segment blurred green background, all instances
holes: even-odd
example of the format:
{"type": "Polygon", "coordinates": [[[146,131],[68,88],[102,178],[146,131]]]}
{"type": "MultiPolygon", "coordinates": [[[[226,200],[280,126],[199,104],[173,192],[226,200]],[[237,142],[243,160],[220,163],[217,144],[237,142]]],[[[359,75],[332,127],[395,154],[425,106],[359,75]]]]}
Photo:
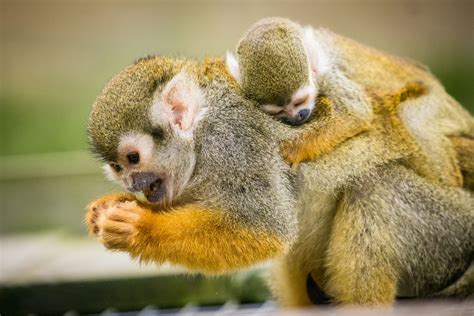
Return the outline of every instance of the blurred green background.
{"type": "Polygon", "coordinates": [[[198,58],[223,55],[228,49],[233,50],[240,36],[250,24],[264,16],[285,16],[305,24],[323,26],[377,48],[394,54],[411,57],[428,65],[444,84],[447,90],[466,107],[474,112],[474,92],[472,86],[474,75],[474,1],[434,0],[393,1],[389,0],[279,1],[258,0],[236,1],[231,0],[183,1],[133,1],[85,0],[77,1],[3,0],[1,4],[1,91],[0,95],[1,139],[0,154],[1,234],[57,230],[78,235],[85,235],[85,228],[82,222],[84,207],[89,200],[115,188],[104,180],[99,166],[88,153],[85,130],[89,109],[99,91],[112,76],[137,58],[150,54],[160,54],[198,58]]]}
{"type": "Polygon", "coordinates": [[[396,54],[410,57],[426,63],[446,86],[447,90],[467,108],[474,111],[474,93],[471,89],[474,77],[474,1],[445,0],[378,1],[374,0],[292,1],[247,0],[243,1],[224,0],[190,1],[133,1],[85,0],[77,1],[3,0],[1,4],[1,87],[0,100],[1,133],[0,160],[2,167],[0,186],[2,206],[1,233],[58,228],[85,234],[81,220],[84,206],[90,199],[114,188],[103,180],[99,166],[88,156],[85,128],[89,109],[95,97],[106,82],[125,66],[140,57],[150,54],[160,54],[198,58],[223,55],[227,49],[233,49],[241,34],[253,22],[264,16],[285,16],[305,24],[323,26],[377,48],[396,54]]]}
{"type": "Polygon", "coordinates": [[[201,58],[206,55],[221,55],[228,49],[233,49],[240,35],[251,23],[264,16],[274,15],[285,16],[305,24],[323,26],[377,48],[419,60],[427,64],[446,86],[448,91],[466,106],[474,106],[473,93],[470,88],[474,77],[473,1],[388,1],[229,1],[38,1],[3,1],[1,24],[2,72],[1,110],[3,143],[0,149],[1,155],[14,155],[87,149],[84,130],[90,105],[101,88],[116,72],[139,57],[149,54],[161,54],[201,58]]]}

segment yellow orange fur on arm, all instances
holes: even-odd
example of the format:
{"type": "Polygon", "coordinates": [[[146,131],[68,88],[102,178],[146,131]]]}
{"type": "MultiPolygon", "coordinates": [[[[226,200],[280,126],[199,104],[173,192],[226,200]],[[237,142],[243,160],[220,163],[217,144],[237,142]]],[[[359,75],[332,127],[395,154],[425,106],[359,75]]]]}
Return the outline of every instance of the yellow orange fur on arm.
{"type": "Polygon", "coordinates": [[[318,100],[318,105],[324,112],[321,117],[315,118],[313,122],[310,122],[301,127],[302,129],[296,137],[283,141],[280,145],[280,150],[283,157],[292,167],[297,167],[301,162],[313,160],[332,151],[338,145],[350,138],[362,132],[367,131],[370,123],[346,113],[339,113],[333,109],[333,102],[327,97],[320,97],[318,100]]]}
{"type": "MultiPolygon", "coordinates": [[[[414,81],[408,83],[401,88],[393,92],[387,91],[380,91],[369,88],[368,93],[371,105],[377,114],[376,122],[369,120],[364,120],[341,110],[336,110],[332,99],[325,96],[319,97],[317,101],[317,107],[322,111],[321,115],[310,122],[302,126],[300,131],[296,137],[283,141],[280,145],[280,149],[283,157],[290,165],[297,167],[301,162],[310,161],[330,152],[339,145],[345,141],[363,132],[376,128],[383,120],[390,119],[399,121],[397,110],[398,106],[403,102],[409,99],[414,99],[426,94],[428,88],[422,81],[414,81]]],[[[402,132],[401,127],[396,130],[402,132]]]]}
{"type": "Polygon", "coordinates": [[[196,204],[184,205],[164,212],[153,212],[144,205],[132,200],[124,201],[122,195],[112,195],[98,200],[90,205],[86,216],[86,220],[90,231],[97,236],[107,248],[130,252],[131,256],[145,262],[167,262],[183,265],[191,269],[211,273],[219,273],[243,268],[269,259],[283,252],[284,248],[283,242],[272,233],[246,227],[232,219],[222,211],[209,209],[196,204]]]}

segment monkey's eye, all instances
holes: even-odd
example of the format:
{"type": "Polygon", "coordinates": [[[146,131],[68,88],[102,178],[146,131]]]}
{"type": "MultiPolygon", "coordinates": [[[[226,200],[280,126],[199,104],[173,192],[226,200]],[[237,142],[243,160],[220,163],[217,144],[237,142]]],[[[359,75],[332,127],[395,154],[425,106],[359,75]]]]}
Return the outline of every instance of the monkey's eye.
{"type": "Polygon", "coordinates": [[[272,104],[264,104],[266,105],[261,105],[261,107],[262,111],[270,115],[277,115],[283,112],[284,110],[284,108],[280,106],[272,104]]]}
{"type": "Polygon", "coordinates": [[[160,140],[164,138],[164,133],[163,129],[159,128],[160,127],[156,127],[152,129],[151,133],[152,137],[156,140],[160,140]]]}
{"type": "Polygon", "coordinates": [[[119,164],[113,162],[109,162],[109,166],[113,169],[114,169],[114,171],[118,173],[119,172],[123,169],[122,168],[119,164]]]}
{"type": "Polygon", "coordinates": [[[303,104],[308,100],[309,96],[307,95],[305,95],[305,96],[296,100],[294,104],[295,107],[301,106],[303,104]]]}
{"type": "Polygon", "coordinates": [[[140,156],[138,152],[131,152],[126,155],[127,159],[130,164],[135,164],[139,163],[140,159],[140,156]]]}

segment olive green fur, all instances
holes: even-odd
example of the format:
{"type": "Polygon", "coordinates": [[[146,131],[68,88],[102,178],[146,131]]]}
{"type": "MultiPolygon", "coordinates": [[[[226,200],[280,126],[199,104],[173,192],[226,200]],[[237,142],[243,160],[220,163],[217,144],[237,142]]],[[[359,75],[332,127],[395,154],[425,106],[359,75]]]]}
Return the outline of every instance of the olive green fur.
{"type": "MultiPolygon", "coordinates": [[[[196,154],[196,165],[188,185],[175,203],[182,204],[197,202],[206,207],[222,210],[237,226],[242,224],[251,229],[275,233],[285,244],[285,252],[275,258],[272,272],[269,277],[273,294],[282,306],[300,306],[310,304],[306,291],[306,278],[310,272],[323,290],[337,302],[345,304],[386,304],[394,302],[396,294],[413,294],[420,297],[443,296],[467,297],[473,293],[472,255],[474,251],[474,196],[466,190],[433,184],[403,166],[402,155],[387,146],[387,140],[380,130],[373,130],[349,139],[329,153],[313,161],[305,162],[293,173],[279,155],[279,141],[297,136],[299,130],[305,127],[291,128],[261,112],[254,101],[247,98],[225,70],[221,60],[203,63],[159,57],[154,57],[130,66],[114,77],[98,97],[92,109],[88,128],[91,145],[103,160],[114,160],[120,136],[131,131],[152,132],[148,114],[155,93],[161,90],[174,75],[184,70],[199,84],[205,95],[208,112],[196,128],[196,133],[191,143],[183,143],[163,125],[164,139],[155,153],[160,163],[172,166],[176,175],[180,175],[183,152],[196,154]]],[[[375,60],[362,49],[356,50],[359,59],[351,70],[352,78],[360,75],[359,71],[375,60]]],[[[340,47],[348,45],[345,53],[349,55],[355,44],[336,37],[340,47]]],[[[385,55],[374,54],[382,63],[387,61],[385,55]]],[[[369,70],[376,74],[381,71],[378,64],[369,70]]],[[[399,88],[395,77],[388,88],[399,88]]],[[[435,116],[432,123],[447,122],[435,116]]],[[[446,136],[435,133],[435,141],[446,136]]],[[[452,130],[443,125],[446,135],[452,130]]],[[[426,147],[431,139],[425,137],[426,147]]],[[[417,113],[407,112],[408,117],[417,113]]]]}
{"type": "Polygon", "coordinates": [[[169,80],[186,62],[182,60],[177,60],[154,58],[148,58],[140,60],[126,68],[109,82],[97,98],[89,115],[88,130],[88,139],[94,153],[104,161],[114,161],[116,157],[116,149],[119,137],[130,131],[138,131],[151,132],[149,120],[145,119],[148,115],[148,111],[155,91],[160,84],[169,80]]]}
{"type": "Polygon", "coordinates": [[[275,18],[266,18],[253,25],[240,41],[237,48],[241,73],[241,85],[247,97],[261,104],[275,104],[283,107],[289,102],[292,94],[303,85],[308,83],[309,69],[307,57],[301,39],[301,31],[299,26],[287,19],[275,18]]]}
{"type": "MultiPolygon", "coordinates": [[[[261,105],[266,104],[286,105],[292,96],[304,83],[308,83],[311,75],[318,94],[328,97],[333,103],[334,113],[349,120],[357,120],[361,126],[373,127],[380,121],[392,119],[388,115],[396,116],[400,123],[395,127],[407,135],[414,146],[404,152],[406,157],[410,156],[408,167],[438,183],[454,186],[464,185],[474,191],[471,178],[474,169],[463,159],[474,149],[465,147],[467,153],[457,152],[448,137],[462,135],[470,138],[474,137],[474,117],[446,92],[439,81],[432,75],[427,67],[407,59],[393,56],[361,44],[325,29],[305,28],[287,19],[274,17],[263,19],[253,24],[243,36],[238,46],[241,87],[247,96],[261,105]],[[409,98],[388,114],[381,114],[369,98],[370,90],[389,94],[417,81],[427,86],[427,92],[415,98],[409,98]],[[329,62],[328,68],[323,74],[317,68],[314,73],[309,74],[309,60],[308,49],[302,46],[307,44],[309,32],[315,45],[329,62]]],[[[300,127],[302,140],[308,136],[305,132],[315,129],[322,120],[315,119],[306,123],[300,127]]],[[[399,152],[405,144],[400,144],[399,152]]],[[[331,144],[331,138],[326,141],[331,144]]]]}
{"type": "Polygon", "coordinates": [[[95,153],[104,161],[112,161],[117,151],[120,137],[130,132],[137,132],[151,134],[153,130],[149,114],[156,93],[161,91],[174,75],[183,71],[203,89],[208,107],[205,116],[196,128],[194,138],[187,142],[171,131],[168,125],[159,126],[163,134],[161,139],[155,139],[157,149],[153,153],[158,164],[164,167],[177,178],[181,177],[193,154],[196,160],[191,178],[182,193],[172,201],[168,201],[172,206],[191,202],[198,203],[210,209],[221,210],[240,224],[260,230],[272,231],[288,246],[296,236],[295,227],[294,200],[290,169],[278,154],[278,137],[269,137],[275,132],[272,118],[264,114],[250,101],[243,99],[241,92],[232,82],[229,75],[221,70],[225,69],[223,60],[210,60],[203,64],[190,60],[176,60],[164,57],[156,57],[140,61],[126,68],[112,79],[98,96],[91,111],[88,128],[90,141],[95,153]]]}

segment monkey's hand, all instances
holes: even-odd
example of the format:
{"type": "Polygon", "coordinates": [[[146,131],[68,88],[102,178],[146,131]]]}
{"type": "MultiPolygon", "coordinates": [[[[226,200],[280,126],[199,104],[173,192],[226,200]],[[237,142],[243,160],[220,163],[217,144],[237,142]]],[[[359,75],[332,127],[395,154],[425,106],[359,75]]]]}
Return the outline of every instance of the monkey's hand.
{"type": "Polygon", "coordinates": [[[86,215],[86,220],[90,233],[96,235],[106,248],[118,250],[129,251],[133,245],[135,237],[134,236],[137,232],[136,226],[148,211],[139,206],[131,195],[123,194],[112,194],[99,199],[92,203],[88,207],[88,211],[86,215]]]}
{"type": "Polygon", "coordinates": [[[308,153],[308,149],[310,148],[309,144],[305,144],[304,137],[300,136],[295,139],[285,140],[280,143],[280,151],[284,160],[291,166],[295,169],[301,161],[307,160],[311,160],[315,155],[308,153]]]}
{"type": "Polygon", "coordinates": [[[167,262],[184,265],[189,268],[205,272],[218,273],[243,268],[269,259],[282,253],[284,249],[283,241],[272,232],[246,226],[231,218],[222,211],[211,209],[195,204],[191,204],[160,212],[153,212],[143,205],[136,201],[130,201],[118,195],[115,201],[111,198],[107,197],[91,204],[86,217],[90,229],[107,248],[129,252],[131,256],[145,262],[151,261],[160,263],[167,262]],[[103,199],[106,203],[100,202],[103,199]]]}
{"type": "Polygon", "coordinates": [[[126,193],[112,193],[104,196],[90,203],[86,208],[85,222],[88,227],[88,230],[91,235],[96,235],[99,233],[99,229],[98,222],[103,219],[103,216],[106,210],[126,201],[135,201],[135,197],[133,195],[126,193]]]}

